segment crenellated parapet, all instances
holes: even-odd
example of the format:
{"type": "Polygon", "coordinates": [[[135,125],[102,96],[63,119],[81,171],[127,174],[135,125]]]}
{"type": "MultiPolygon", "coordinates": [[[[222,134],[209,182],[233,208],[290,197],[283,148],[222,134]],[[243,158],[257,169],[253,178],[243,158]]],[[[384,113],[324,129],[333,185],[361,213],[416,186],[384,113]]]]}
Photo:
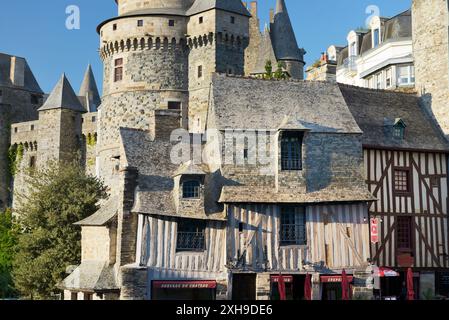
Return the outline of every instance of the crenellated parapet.
{"type": "Polygon", "coordinates": [[[110,56],[116,54],[130,52],[134,51],[155,50],[161,50],[165,51],[174,50],[186,50],[186,38],[182,38],[154,37],[141,37],[139,38],[127,38],[108,43],[101,47],[100,52],[100,57],[104,60],[110,56]]]}

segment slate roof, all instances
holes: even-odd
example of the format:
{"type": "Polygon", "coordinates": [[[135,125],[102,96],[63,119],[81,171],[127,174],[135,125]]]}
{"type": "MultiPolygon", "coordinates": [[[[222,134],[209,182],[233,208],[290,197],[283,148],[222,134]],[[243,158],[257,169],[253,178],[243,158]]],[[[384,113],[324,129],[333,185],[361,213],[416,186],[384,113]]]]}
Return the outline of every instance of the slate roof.
{"type": "Polygon", "coordinates": [[[84,76],[84,78],[79,92],[79,96],[85,97],[88,101],[89,112],[97,112],[97,108],[101,105],[101,99],[93,72],[90,64],[89,64],[84,76]]]}
{"type": "Polygon", "coordinates": [[[80,264],[73,272],[58,285],[58,287],[68,290],[84,291],[93,291],[97,292],[106,291],[112,291],[119,290],[114,270],[114,266],[102,261],[85,261],[80,264]]]}
{"type": "MultiPolygon", "coordinates": [[[[183,215],[177,213],[174,196],[174,176],[185,166],[174,164],[170,161],[170,154],[173,146],[169,141],[159,140],[152,140],[148,132],[134,129],[121,128],[120,132],[126,165],[138,168],[139,176],[138,187],[136,191],[134,207],[131,212],[145,214],[171,216],[179,217],[183,215]],[[145,153],[141,152],[145,149],[145,153]]],[[[200,219],[209,219],[224,220],[222,209],[217,205],[218,195],[205,195],[206,212],[198,212],[198,215],[193,218],[200,219]]],[[[208,171],[204,167],[202,171],[208,171]]],[[[186,166],[189,171],[190,166],[186,166]]]]}
{"type": "MultiPolygon", "coordinates": [[[[11,59],[13,56],[4,53],[0,53],[0,86],[6,86],[10,87],[13,86],[10,77],[11,59]]],[[[24,58],[17,58],[19,59],[23,59],[25,63],[24,88],[23,88],[30,91],[38,93],[43,93],[43,92],[35,78],[27,62],[24,58]]]]}
{"type": "Polygon", "coordinates": [[[251,186],[224,186],[222,192],[221,196],[219,201],[223,203],[301,203],[308,204],[327,202],[344,202],[375,201],[376,199],[367,189],[357,188],[358,187],[348,188],[344,188],[340,187],[336,188],[331,187],[314,192],[305,193],[293,192],[277,192],[272,188],[262,188],[251,186]]]}
{"type": "Polygon", "coordinates": [[[255,129],[278,130],[288,124],[290,129],[307,130],[324,133],[343,133],[362,134],[348,107],[337,84],[322,82],[300,81],[271,81],[248,78],[232,77],[215,73],[212,78],[212,94],[211,117],[215,121],[214,125],[218,130],[233,129],[255,129]]]}
{"type": "Polygon", "coordinates": [[[277,60],[291,60],[302,61],[302,58],[291,22],[284,0],[277,0],[276,9],[273,23],[271,23],[271,35],[274,49],[276,56],[277,60]]]}
{"type": "Polygon", "coordinates": [[[218,9],[235,13],[247,16],[251,16],[251,15],[243,4],[241,0],[196,0],[189,10],[187,10],[187,15],[190,16],[213,9],[218,9]]]}
{"type": "Polygon", "coordinates": [[[440,129],[424,107],[420,105],[418,96],[414,94],[403,93],[391,91],[370,89],[339,84],[340,88],[344,98],[355,119],[360,127],[363,131],[363,141],[364,145],[393,148],[449,151],[449,146],[440,129]],[[406,125],[404,140],[400,139],[394,138],[392,133],[393,127],[399,117],[406,125]]]}
{"type": "Polygon", "coordinates": [[[86,110],[81,104],[70,83],[64,73],[47,99],[44,104],[38,111],[48,110],[55,109],[67,109],[79,112],[86,112],[86,110]]]}
{"type": "Polygon", "coordinates": [[[80,221],[75,223],[75,225],[86,226],[104,226],[109,222],[116,216],[118,212],[118,208],[119,200],[117,197],[111,197],[101,206],[99,210],[92,215],[80,221]]]}

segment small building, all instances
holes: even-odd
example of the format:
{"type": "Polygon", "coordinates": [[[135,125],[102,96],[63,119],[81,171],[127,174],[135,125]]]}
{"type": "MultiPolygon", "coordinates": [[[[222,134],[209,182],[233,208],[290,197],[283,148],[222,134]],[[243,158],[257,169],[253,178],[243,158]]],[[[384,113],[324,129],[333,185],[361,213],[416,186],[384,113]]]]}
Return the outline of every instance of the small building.
{"type": "Polygon", "coordinates": [[[448,205],[448,165],[449,145],[437,123],[420,103],[419,97],[412,94],[366,89],[340,85],[343,96],[355,119],[363,132],[363,143],[366,180],[370,191],[378,200],[371,205],[369,209],[372,229],[370,250],[372,262],[379,267],[392,269],[397,272],[397,276],[380,278],[375,292],[378,297],[400,297],[406,271],[410,267],[414,269],[416,298],[424,299],[438,295],[447,296],[449,291],[446,280],[449,270],[448,205]]]}

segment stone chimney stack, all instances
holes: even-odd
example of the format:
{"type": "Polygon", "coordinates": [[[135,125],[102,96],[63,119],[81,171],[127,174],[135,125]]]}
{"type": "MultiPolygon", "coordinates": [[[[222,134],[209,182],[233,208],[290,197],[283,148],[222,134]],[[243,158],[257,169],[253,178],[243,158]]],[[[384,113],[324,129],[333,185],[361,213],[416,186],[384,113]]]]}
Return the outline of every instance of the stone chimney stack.
{"type": "Polygon", "coordinates": [[[23,87],[25,84],[25,68],[26,64],[25,59],[17,57],[11,57],[10,76],[11,83],[15,86],[23,87]]]}
{"type": "Polygon", "coordinates": [[[174,130],[181,128],[181,112],[178,110],[155,110],[153,119],[154,123],[151,127],[155,131],[151,132],[151,136],[155,139],[162,140],[169,140],[171,135],[174,130]]]}

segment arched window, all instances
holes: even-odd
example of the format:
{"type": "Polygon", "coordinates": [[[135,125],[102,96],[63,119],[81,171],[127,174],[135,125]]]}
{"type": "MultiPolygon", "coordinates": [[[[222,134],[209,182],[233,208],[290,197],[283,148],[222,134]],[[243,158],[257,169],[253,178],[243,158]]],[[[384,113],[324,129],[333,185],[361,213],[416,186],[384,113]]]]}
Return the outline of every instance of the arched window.
{"type": "Polygon", "coordinates": [[[302,132],[283,132],[281,140],[281,169],[284,171],[297,171],[302,170],[302,140],[303,136],[302,132]]]}
{"type": "Polygon", "coordinates": [[[186,199],[196,199],[200,198],[200,182],[196,180],[191,180],[189,181],[185,181],[183,184],[183,198],[186,199]]]}

